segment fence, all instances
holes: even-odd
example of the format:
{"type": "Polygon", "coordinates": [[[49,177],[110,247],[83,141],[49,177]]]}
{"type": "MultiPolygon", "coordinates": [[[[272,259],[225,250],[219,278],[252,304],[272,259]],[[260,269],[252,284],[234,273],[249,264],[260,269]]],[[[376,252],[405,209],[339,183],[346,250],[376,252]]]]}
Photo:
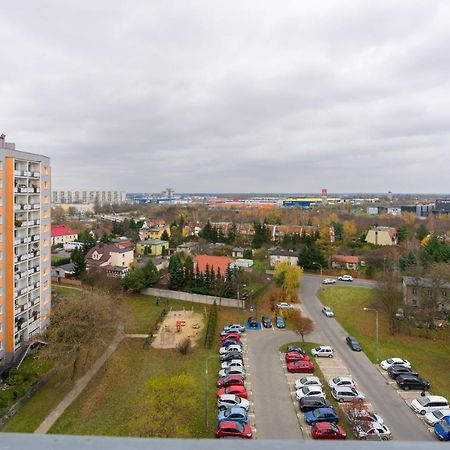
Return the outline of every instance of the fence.
{"type": "Polygon", "coordinates": [[[241,300],[211,296],[207,295],[194,294],[185,292],[154,288],[146,288],[140,292],[144,295],[149,295],[157,297],[168,298],[183,301],[212,305],[215,301],[218,306],[222,306],[236,308],[240,308],[245,309],[245,301],[241,300]]]}

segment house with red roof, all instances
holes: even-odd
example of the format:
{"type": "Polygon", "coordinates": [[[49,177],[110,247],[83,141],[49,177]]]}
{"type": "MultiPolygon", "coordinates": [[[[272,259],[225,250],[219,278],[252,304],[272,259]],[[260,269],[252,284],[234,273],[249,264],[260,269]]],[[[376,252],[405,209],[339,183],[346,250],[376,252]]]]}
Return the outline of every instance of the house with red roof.
{"type": "Polygon", "coordinates": [[[77,240],[78,236],[78,232],[70,228],[63,224],[64,225],[55,225],[51,226],[51,245],[64,244],[64,243],[73,242],[77,240]]]}
{"type": "Polygon", "coordinates": [[[197,255],[193,258],[194,262],[194,270],[198,269],[200,273],[205,273],[207,265],[210,271],[212,268],[216,274],[219,269],[221,276],[224,276],[230,264],[234,262],[234,259],[224,256],[219,256],[207,255],[203,254],[201,255],[197,255]]]}
{"type": "Polygon", "coordinates": [[[331,267],[337,269],[345,268],[349,270],[356,270],[359,264],[359,259],[357,256],[345,255],[332,255],[331,258],[331,267]]]}

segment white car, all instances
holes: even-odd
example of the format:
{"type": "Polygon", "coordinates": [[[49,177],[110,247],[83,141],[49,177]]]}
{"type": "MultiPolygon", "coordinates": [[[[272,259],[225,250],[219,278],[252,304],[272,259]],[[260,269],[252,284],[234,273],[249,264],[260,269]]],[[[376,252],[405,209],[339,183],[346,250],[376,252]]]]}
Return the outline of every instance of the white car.
{"type": "Polygon", "coordinates": [[[249,405],[249,400],[245,399],[232,394],[223,394],[218,397],[217,402],[217,406],[221,411],[233,407],[239,407],[243,408],[248,411],[249,405]]]}
{"type": "Polygon", "coordinates": [[[240,366],[236,366],[232,367],[226,368],[220,370],[218,376],[220,377],[224,377],[230,375],[239,375],[243,377],[245,380],[246,376],[246,372],[244,367],[240,366]]]}
{"type": "Polygon", "coordinates": [[[397,358],[399,357],[395,357],[385,360],[384,360],[380,363],[380,367],[385,370],[388,370],[390,367],[395,366],[403,366],[408,368],[412,368],[410,362],[405,359],[397,358]]]}
{"type": "Polygon", "coordinates": [[[219,350],[219,354],[222,355],[233,352],[237,352],[242,353],[242,346],[238,344],[233,344],[226,347],[221,347],[219,350]]]}
{"type": "Polygon", "coordinates": [[[244,364],[242,360],[240,360],[234,359],[236,360],[226,361],[221,364],[221,368],[224,369],[231,367],[244,367],[244,364]]]}
{"type": "Polygon", "coordinates": [[[411,402],[411,407],[415,412],[419,414],[424,415],[433,411],[441,409],[448,409],[449,405],[448,401],[445,397],[439,396],[430,395],[428,396],[421,396],[417,398],[411,402]]]}
{"type": "Polygon", "coordinates": [[[322,312],[325,316],[330,317],[334,317],[334,313],[332,309],[329,307],[325,306],[322,308],[322,312]]]}
{"type": "Polygon", "coordinates": [[[424,417],[425,421],[428,425],[433,426],[439,422],[446,417],[450,416],[450,409],[438,409],[440,410],[435,410],[431,412],[426,413],[424,417]]]}
{"type": "Polygon", "coordinates": [[[342,281],[351,282],[353,281],[353,277],[350,275],[342,275],[344,276],[340,276],[339,275],[338,280],[342,281]]]}
{"type": "Polygon", "coordinates": [[[316,357],[333,357],[333,349],[329,346],[321,346],[314,348],[311,350],[311,354],[316,357]]]}
{"type": "Polygon", "coordinates": [[[286,302],[282,302],[278,304],[277,303],[277,307],[280,309],[287,309],[295,307],[293,305],[286,302]]]}
{"type": "Polygon", "coordinates": [[[299,400],[304,397],[317,397],[326,398],[326,395],[320,386],[316,386],[312,385],[314,386],[306,386],[296,391],[296,396],[297,400],[299,400]]]}
{"type": "Polygon", "coordinates": [[[337,386],[355,387],[355,383],[351,377],[347,376],[343,376],[339,377],[336,377],[329,379],[329,384],[328,382],[330,389],[331,389],[337,386]]]}
{"type": "Polygon", "coordinates": [[[315,376],[307,376],[302,378],[295,381],[294,386],[295,390],[298,390],[304,387],[309,386],[317,386],[321,387],[323,386],[319,378],[315,376]]]}
{"type": "Polygon", "coordinates": [[[241,333],[245,331],[245,327],[239,324],[240,323],[235,323],[224,327],[223,330],[223,331],[227,332],[236,331],[242,332],[241,333]]]}
{"type": "Polygon", "coordinates": [[[322,281],[322,284],[328,285],[329,284],[335,284],[336,282],[336,280],[334,279],[327,278],[322,281]]]}
{"type": "Polygon", "coordinates": [[[368,440],[389,440],[391,437],[391,433],[388,427],[382,423],[374,422],[363,422],[356,426],[356,435],[359,439],[368,440]]]}

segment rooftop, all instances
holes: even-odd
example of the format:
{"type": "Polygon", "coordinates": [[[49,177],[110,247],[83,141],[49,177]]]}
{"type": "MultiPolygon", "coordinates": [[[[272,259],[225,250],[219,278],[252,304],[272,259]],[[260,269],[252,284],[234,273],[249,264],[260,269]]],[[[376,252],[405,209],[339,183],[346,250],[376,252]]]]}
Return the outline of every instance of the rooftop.
{"type": "Polygon", "coordinates": [[[51,226],[51,237],[65,236],[70,235],[76,235],[79,233],[63,224],[61,225],[55,225],[51,226]]]}

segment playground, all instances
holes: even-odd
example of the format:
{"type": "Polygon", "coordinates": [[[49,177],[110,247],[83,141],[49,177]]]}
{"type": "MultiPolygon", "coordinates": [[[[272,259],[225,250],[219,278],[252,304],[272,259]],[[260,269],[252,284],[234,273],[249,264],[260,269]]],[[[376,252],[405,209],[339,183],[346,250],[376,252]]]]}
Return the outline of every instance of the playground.
{"type": "Polygon", "coordinates": [[[176,348],[186,339],[191,339],[191,346],[196,346],[197,341],[201,334],[203,329],[203,314],[191,310],[184,310],[173,311],[169,311],[167,315],[159,328],[158,332],[152,344],[152,347],[161,349],[176,348]]]}

